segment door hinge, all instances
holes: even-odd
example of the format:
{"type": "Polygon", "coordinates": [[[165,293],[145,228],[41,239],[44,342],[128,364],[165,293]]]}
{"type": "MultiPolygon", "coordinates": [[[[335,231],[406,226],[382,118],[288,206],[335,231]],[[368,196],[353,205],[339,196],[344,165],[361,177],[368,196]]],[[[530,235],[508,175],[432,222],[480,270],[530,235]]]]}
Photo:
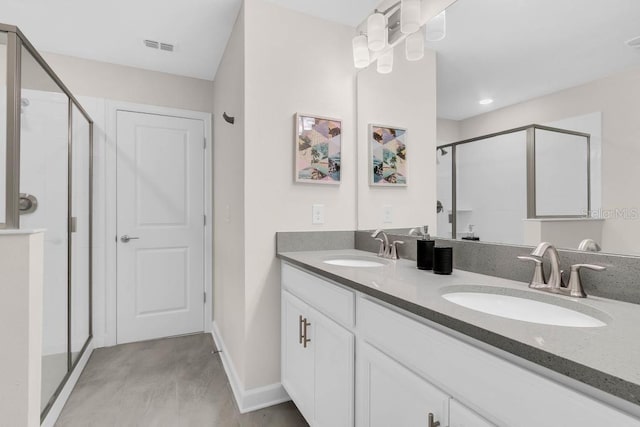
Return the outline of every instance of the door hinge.
{"type": "Polygon", "coordinates": [[[203,216],[203,225],[206,226],[207,224],[207,218],[205,213],[203,216]]]}
{"type": "Polygon", "coordinates": [[[206,292],[204,292],[203,295],[203,303],[206,303],[207,301],[206,295],[207,296],[206,292]]]}
{"type": "Polygon", "coordinates": [[[206,149],[207,145],[207,141],[205,136],[203,144],[203,149],[207,150],[206,149]]]}

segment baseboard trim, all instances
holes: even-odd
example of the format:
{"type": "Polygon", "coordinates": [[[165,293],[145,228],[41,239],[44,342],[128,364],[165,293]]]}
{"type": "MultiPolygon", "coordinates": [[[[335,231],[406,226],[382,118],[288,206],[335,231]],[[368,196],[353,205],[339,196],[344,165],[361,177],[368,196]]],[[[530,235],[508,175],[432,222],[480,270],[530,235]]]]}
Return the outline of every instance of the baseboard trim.
{"type": "Polygon", "coordinates": [[[217,348],[220,352],[222,363],[231,386],[232,391],[238,407],[241,413],[246,413],[285,402],[291,400],[281,383],[276,383],[262,387],[245,390],[238,376],[232,361],[229,357],[222,337],[216,323],[212,323],[212,335],[217,348]]]}
{"type": "Polygon", "coordinates": [[[52,406],[41,424],[41,427],[53,427],[57,421],[70,395],[86,365],[94,349],[93,338],[89,343],[78,363],[52,406]]]}

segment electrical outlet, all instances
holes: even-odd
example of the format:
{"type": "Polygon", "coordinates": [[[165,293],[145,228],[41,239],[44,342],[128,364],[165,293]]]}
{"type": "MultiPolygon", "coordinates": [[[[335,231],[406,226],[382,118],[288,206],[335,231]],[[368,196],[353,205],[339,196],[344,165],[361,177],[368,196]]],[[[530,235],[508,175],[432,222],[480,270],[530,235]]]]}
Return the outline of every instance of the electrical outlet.
{"type": "Polygon", "coordinates": [[[392,223],[393,221],[393,209],[391,205],[384,205],[383,208],[383,223],[388,224],[392,223]]]}
{"type": "Polygon", "coordinates": [[[324,224],[325,220],[324,215],[324,205],[320,204],[314,204],[312,207],[312,224],[316,225],[319,224],[324,224]]]}

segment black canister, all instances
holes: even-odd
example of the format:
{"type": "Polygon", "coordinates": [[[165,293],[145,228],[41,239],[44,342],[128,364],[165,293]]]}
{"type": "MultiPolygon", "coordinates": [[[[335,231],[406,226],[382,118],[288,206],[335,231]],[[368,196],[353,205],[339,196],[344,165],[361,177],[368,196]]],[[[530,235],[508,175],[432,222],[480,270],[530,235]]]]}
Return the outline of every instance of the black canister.
{"type": "Polygon", "coordinates": [[[436,274],[448,275],[452,273],[453,265],[453,252],[452,247],[435,247],[433,254],[433,272],[436,274]]]}
{"type": "Polygon", "coordinates": [[[423,270],[433,270],[433,262],[435,242],[434,240],[429,240],[426,239],[422,240],[417,240],[417,268],[423,270]]]}

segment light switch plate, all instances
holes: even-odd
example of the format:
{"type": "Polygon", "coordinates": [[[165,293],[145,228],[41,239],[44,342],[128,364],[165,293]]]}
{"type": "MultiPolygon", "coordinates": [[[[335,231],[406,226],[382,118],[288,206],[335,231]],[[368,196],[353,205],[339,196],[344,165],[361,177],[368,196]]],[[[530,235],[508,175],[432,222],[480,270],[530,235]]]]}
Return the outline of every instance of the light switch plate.
{"type": "Polygon", "coordinates": [[[388,224],[392,223],[393,221],[393,209],[391,205],[384,205],[383,208],[383,223],[388,224]]]}
{"type": "Polygon", "coordinates": [[[325,220],[324,207],[324,205],[320,204],[314,204],[312,207],[312,224],[316,225],[320,224],[324,224],[325,220]]]}

